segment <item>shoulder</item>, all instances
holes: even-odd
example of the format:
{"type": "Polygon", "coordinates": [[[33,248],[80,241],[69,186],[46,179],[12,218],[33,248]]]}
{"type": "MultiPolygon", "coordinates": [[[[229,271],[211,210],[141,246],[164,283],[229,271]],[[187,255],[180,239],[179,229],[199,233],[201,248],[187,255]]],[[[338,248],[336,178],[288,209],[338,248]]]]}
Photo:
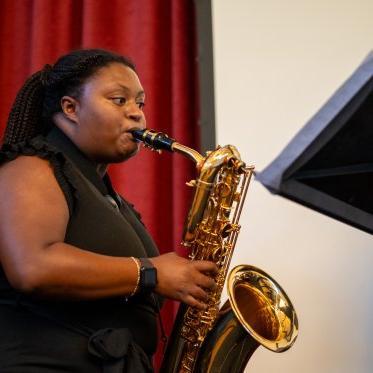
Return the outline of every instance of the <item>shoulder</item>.
{"type": "Polygon", "coordinates": [[[13,181],[21,180],[26,181],[46,179],[53,178],[53,170],[51,165],[49,161],[45,159],[40,158],[36,156],[28,156],[20,155],[15,159],[11,161],[7,162],[0,167],[0,185],[6,184],[8,180],[9,181],[13,181]]]}
{"type": "Polygon", "coordinates": [[[47,203],[51,203],[56,204],[62,207],[66,205],[65,198],[55,177],[53,168],[49,161],[35,156],[25,156],[21,155],[15,159],[4,164],[0,168],[0,195],[7,196],[6,200],[14,206],[18,206],[19,203],[30,203],[34,204],[43,200],[47,203]]]}

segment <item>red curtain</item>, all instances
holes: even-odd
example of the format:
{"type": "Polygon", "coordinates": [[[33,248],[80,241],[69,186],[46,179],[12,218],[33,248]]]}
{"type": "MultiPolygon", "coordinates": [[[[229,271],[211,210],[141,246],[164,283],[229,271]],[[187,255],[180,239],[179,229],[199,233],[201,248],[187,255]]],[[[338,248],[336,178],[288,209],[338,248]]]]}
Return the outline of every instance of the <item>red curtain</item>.
{"type": "MultiPolygon", "coordinates": [[[[53,63],[58,56],[73,49],[84,47],[105,48],[130,57],[135,63],[146,94],[146,105],[145,110],[148,126],[166,133],[192,148],[198,148],[198,116],[194,2],[190,0],[37,0],[2,0],[2,9],[0,13],[0,85],[2,96],[0,103],[0,134],[4,129],[8,114],[16,93],[28,75],[41,68],[46,63],[53,63]]],[[[179,243],[191,193],[184,184],[194,176],[194,165],[179,155],[164,154],[160,155],[143,149],[138,156],[122,165],[111,166],[110,172],[117,190],[135,205],[162,252],[175,250],[182,253],[179,243]]],[[[176,307],[174,302],[167,302],[162,312],[166,330],[170,332],[176,307]]]]}

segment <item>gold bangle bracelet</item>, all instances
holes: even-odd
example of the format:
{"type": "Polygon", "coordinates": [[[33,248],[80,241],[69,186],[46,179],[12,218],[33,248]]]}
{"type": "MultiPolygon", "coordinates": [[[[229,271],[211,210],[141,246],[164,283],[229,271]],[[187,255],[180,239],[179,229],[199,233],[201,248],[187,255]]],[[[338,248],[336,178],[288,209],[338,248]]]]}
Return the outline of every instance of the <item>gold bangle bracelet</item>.
{"type": "Polygon", "coordinates": [[[129,296],[130,297],[131,297],[137,293],[140,281],[140,265],[138,259],[134,258],[136,257],[131,257],[131,259],[135,262],[137,269],[138,274],[136,283],[135,287],[129,296]]]}

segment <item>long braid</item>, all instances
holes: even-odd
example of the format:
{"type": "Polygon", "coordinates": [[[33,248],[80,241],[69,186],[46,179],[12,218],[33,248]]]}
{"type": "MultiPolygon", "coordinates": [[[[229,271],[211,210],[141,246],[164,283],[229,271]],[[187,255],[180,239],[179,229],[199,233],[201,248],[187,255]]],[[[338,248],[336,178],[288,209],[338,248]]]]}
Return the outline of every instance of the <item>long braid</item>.
{"type": "Polygon", "coordinates": [[[28,79],[17,95],[9,116],[4,136],[4,144],[15,144],[29,139],[39,134],[45,134],[52,124],[52,118],[54,114],[61,111],[61,99],[64,95],[68,95],[79,98],[80,94],[80,89],[86,79],[91,76],[100,68],[115,62],[120,63],[134,70],[135,68],[132,62],[127,58],[116,54],[112,52],[100,49],[82,49],[70,53],[62,57],[56,62],[54,66],[46,65],[42,70],[35,73],[28,79]]]}
{"type": "Polygon", "coordinates": [[[41,82],[41,73],[39,70],[29,78],[18,93],[9,115],[6,129],[4,135],[4,144],[14,144],[31,138],[42,131],[43,122],[40,120],[42,111],[44,95],[44,88],[41,82]]]}

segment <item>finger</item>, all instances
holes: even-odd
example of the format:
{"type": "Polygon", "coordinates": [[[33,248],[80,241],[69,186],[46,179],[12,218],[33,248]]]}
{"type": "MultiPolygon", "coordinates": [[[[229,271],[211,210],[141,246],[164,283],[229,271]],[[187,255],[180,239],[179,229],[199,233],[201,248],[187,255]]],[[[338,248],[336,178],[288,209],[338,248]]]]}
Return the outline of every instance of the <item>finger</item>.
{"type": "Polygon", "coordinates": [[[205,290],[198,286],[194,286],[190,291],[189,294],[193,296],[196,299],[204,303],[206,303],[209,297],[208,293],[205,290]]]}
{"type": "Polygon", "coordinates": [[[216,286],[216,282],[210,277],[200,273],[196,281],[199,286],[205,289],[214,289],[216,286]]]}
{"type": "Polygon", "coordinates": [[[215,274],[218,272],[218,268],[216,264],[214,262],[208,261],[193,261],[195,268],[202,272],[209,272],[213,274],[215,274]]]}
{"type": "Polygon", "coordinates": [[[188,305],[196,308],[201,310],[205,310],[207,307],[208,306],[204,303],[198,300],[191,295],[186,295],[182,301],[188,305]]]}

